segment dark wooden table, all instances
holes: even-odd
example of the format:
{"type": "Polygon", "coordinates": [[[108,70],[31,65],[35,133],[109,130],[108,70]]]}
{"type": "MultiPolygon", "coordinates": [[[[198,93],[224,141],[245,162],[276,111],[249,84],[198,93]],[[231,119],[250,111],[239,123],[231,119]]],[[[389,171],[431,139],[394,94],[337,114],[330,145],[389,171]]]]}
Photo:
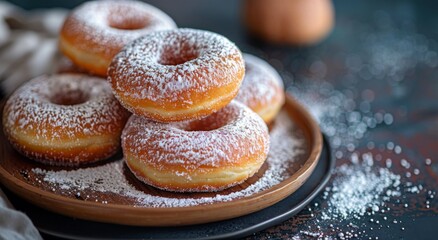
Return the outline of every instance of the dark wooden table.
{"type": "MultiPolygon", "coordinates": [[[[301,86],[308,85],[309,81],[321,85],[326,84],[356,103],[356,109],[363,114],[378,113],[386,117],[380,125],[366,129],[363,137],[357,139],[354,150],[350,151],[345,144],[333,149],[338,157],[338,166],[351,163],[350,157],[352,153],[360,154],[369,152],[392,160],[391,172],[401,176],[401,184],[405,191],[410,185],[423,187],[416,193],[407,192],[384,203],[390,210],[363,216],[359,219],[335,219],[325,220],[320,216],[327,204],[327,198],[322,194],[313,202],[308,210],[304,210],[297,216],[279,225],[255,234],[248,239],[331,238],[354,237],[355,232],[360,239],[438,239],[438,205],[436,193],[438,189],[438,26],[437,2],[430,1],[335,1],[336,15],[336,27],[328,39],[318,45],[310,47],[300,47],[272,46],[253,39],[247,35],[241,21],[241,2],[233,0],[218,1],[188,0],[184,1],[154,0],[149,2],[171,15],[180,27],[207,29],[224,35],[236,43],[243,51],[252,53],[266,59],[281,73],[288,89],[300,98],[301,86]],[[406,159],[410,166],[408,169],[401,159],[406,159]]],[[[14,1],[28,8],[58,6],[63,3],[56,1],[22,1],[14,1]]],[[[376,160],[373,168],[386,168],[386,160],[376,160]]],[[[312,88],[307,87],[302,95],[311,94],[312,88]]],[[[81,1],[70,1],[66,7],[71,7],[81,1]]],[[[336,181],[334,176],[331,182],[336,181]]]]}

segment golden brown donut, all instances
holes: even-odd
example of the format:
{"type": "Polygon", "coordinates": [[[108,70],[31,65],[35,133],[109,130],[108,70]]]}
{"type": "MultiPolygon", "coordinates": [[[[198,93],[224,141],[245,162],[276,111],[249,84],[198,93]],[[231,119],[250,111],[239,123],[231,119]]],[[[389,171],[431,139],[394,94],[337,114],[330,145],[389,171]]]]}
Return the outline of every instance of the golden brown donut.
{"type": "Polygon", "coordinates": [[[245,76],[242,85],[236,98],[236,100],[243,103],[257,113],[266,123],[270,123],[277,115],[285,101],[283,82],[276,70],[263,60],[250,54],[242,54],[245,62],[245,76]]]}
{"type": "Polygon", "coordinates": [[[111,88],[108,83],[102,79],[78,74],[61,74],[49,76],[41,76],[28,82],[15,91],[5,104],[3,115],[4,133],[14,148],[29,158],[52,165],[70,166],[93,162],[107,158],[114,154],[119,149],[121,132],[130,114],[120,105],[111,92],[111,88]]]}
{"type": "Polygon", "coordinates": [[[171,122],[200,118],[208,115],[227,105],[237,94],[244,75],[244,63],[240,50],[231,42],[223,36],[207,31],[188,29],[178,29],[151,33],[139,38],[126,46],[113,60],[108,71],[108,78],[115,94],[123,106],[135,114],[147,117],[156,121],[171,122]]]}
{"type": "Polygon", "coordinates": [[[170,29],[176,28],[176,25],[170,17],[160,10],[148,4],[138,1],[91,1],[83,4],[73,10],[64,23],[60,33],[59,47],[62,52],[73,61],[75,65],[81,67],[94,74],[102,76],[106,76],[108,67],[112,59],[126,44],[139,37],[154,31],[170,29]]]}
{"type": "Polygon", "coordinates": [[[308,44],[312,44],[319,41],[327,35],[333,27],[334,23],[334,12],[331,0],[246,0],[244,4],[244,20],[249,32],[269,42],[284,44],[304,45],[308,44]]]}
{"type": "Polygon", "coordinates": [[[122,134],[122,146],[125,162],[138,179],[148,184],[161,189],[179,192],[197,192],[218,191],[239,184],[257,172],[267,157],[269,146],[269,133],[266,125],[259,116],[241,103],[234,101],[222,109],[204,119],[175,123],[159,123],[134,115],[129,120],[122,134]]]}

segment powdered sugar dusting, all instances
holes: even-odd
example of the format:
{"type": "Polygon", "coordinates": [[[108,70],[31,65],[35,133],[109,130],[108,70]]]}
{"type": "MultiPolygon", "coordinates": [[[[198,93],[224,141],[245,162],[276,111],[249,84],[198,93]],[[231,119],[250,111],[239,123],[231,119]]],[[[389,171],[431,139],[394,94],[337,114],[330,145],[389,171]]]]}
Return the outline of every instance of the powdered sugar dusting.
{"type": "Polygon", "coordinates": [[[130,99],[145,99],[154,102],[159,105],[169,104],[189,106],[193,104],[193,95],[203,99],[207,98],[209,91],[242,80],[237,78],[243,75],[244,66],[240,51],[234,44],[224,37],[212,32],[190,29],[179,29],[152,33],[136,40],[124,48],[113,60],[108,71],[109,79],[116,93],[130,99]]]}
{"type": "Polygon", "coordinates": [[[283,83],[281,78],[275,69],[266,62],[259,58],[249,54],[242,54],[245,62],[245,76],[238,94],[235,99],[252,108],[256,107],[258,104],[265,106],[270,103],[273,99],[282,96],[276,93],[279,91],[283,92],[283,83]]]}
{"type": "Polygon", "coordinates": [[[49,140],[49,141],[75,137],[78,134],[83,134],[88,136],[105,133],[112,133],[120,131],[120,127],[114,126],[121,118],[126,117],[127,113],[116,100],[112,94],[111,89],[108,83],[101,79],[78,74],[59,74],[61,75],[42,76],[32,80],[18,89],[7,101],[4,112],[4,126],[7,132],[10,129],[17,129],[24,133],[35,133],[36,141],[49,140]],[[65,105],[53,103],[54,98],[58,96],[67,97],[67,99],[69,94],[74,99],[78,94],[83,95],[85,101],[83,103],[71,105],[65,105]]]}
{"type": "Polygon", "coordinates": [[[176,25],[170,17],[160,10],[148,4],[138,1],[92,1],[83,4],[77,8],[73,10],[70,16],[64,25],[63,33],[69,36],[84,37],[75,42],[76,46],[84,50],[90,50],[112,57],[124,46],[133,40],[150,32],[176,28],[176,25]],[[133,28],[129,28],[123,29],[122,27],[118,28],[116,26],[128,26],[133,24],[133,28]],[[91,50],[89,45],[94,46],[91,50]]]}
{"type": "MultiPolygon", "coordinates": [[[[164,197],[151,195],[139,190],[130,184],[123,172],[124,165],[122,160],[120,160],[100,166],[68,171],[64,170],[60,171],[50,171],[37,168],[31,170],[42,178],[46,182],[61,190],[69,192],[76,192],[84,190],[106,193],[112,193],[124,196],[129,198],[135,200],[135,205],[146,207],[183,207],[229,201],[250,196],[254,194],[270,188],[278,184],[292,175],[287,171],[300,155],[305,153],[305,142],[303,138],[296,135],[296,128],[285,113],[281,113],[278,117],[274,126],[270,134],[271,139],[270,150],[267,161],[268,166],[262,177],[254,183],[243,189],[231,193],[223,194],[220,192],[214,196],[197,198],[183,197],[182,193],[179,198],[164,197]]],[[[98,199],[103,203],[107,203],[109,199],[98,199]]]]}
{"type": "MultiPolygon", "coordinates": [[[[30,157],[37,159],[41,159],[45,156],[56,158],[56,149],[73,147],[81,145],[81,139],[86,139],[98,136],[119,135],[129,114],[118,102],[113,95],[109,84],[102,79],[78,74],[58,74],[60,75],[43,76],[33,79],[18,89],[8,100],[4,108],[3,123],[5,133],[12,143],[17,141],[28,143],[13,145],[30,157]],[[41,146],[37,148],[46,153],[25,150],[29,146],[41,146]],[[71,140],[71,144],[64,146],[58,143],[71,140]]],[[[83,157],[89,153],[82,151],[83,157]]],[[[117,150],[115,146],[111,152],[117,150]]],[[[70,156],[76,160],[75,156],[70,156]]]]}
{"type": "Polygon", "coordinates": [[[131,156],[152,165],[159,170],[170,165],[179,166],[187,172],[211,171],[223,164],[232,165],[241,159],[261,153],[266,156],[268,152],[269,141],[268,130],[263,120],[248,108],[240,103],[233,101],[224,108],[204,119],[172,124],[160,123],[133,115],[122,133],[122,146],[125,155],[131,156]],[[192,131],[192,127],[200,127],[199,131],[192,131]],[[206,126],[211,129],[212,127],[217,129],[205,131],[206,126]]]}

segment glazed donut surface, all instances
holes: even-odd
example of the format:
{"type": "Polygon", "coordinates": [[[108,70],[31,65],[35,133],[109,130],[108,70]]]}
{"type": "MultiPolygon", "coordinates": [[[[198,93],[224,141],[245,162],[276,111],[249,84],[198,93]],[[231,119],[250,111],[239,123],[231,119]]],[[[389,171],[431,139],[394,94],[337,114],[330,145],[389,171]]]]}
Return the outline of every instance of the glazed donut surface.
{"type": "Polygon", "coordinates": [[[108,72],[108,78],[112,85],[115,94],[124,107],[137,115],[141,115],[162,122],[169,122],[193,119],[206,116],[218,110],[226,105],[234,98],[237,93],[244,75],[244,63],[239,49],[225,37],[211,32],[191,29],[178,29],[151,33],[136,40],[127,46],[113,59],[108,72]]]}
{"type": "Polygon", "coordinates": [[[265,61],[255,56],[248,54],[242,54],[245,62],[245,76],[241,87],[238,94],[235,99],[244,104],[261,116],[266,123],[270,123],[277,115],[285,101],[283,81],[277,71],[265,61]]]}
{"type": "Polygon", "coordinates": [[[110,157],[119,149],[121,132],[130,114],[120,105],[113,95],[109,84],[102,79],[78,74],[60,74],[49,76],[41,76],[30,81],[22,86],[14,92],[5,104],[3,115],[3,125],[5,134],[15,149],[28,157],[47,164],[69,166],[92,162],[110,157]]]}
{"type": "Polygon", "coordinates": [[[180,192],[195,192],[218,191],[239,184],[257,172],[265,160],[269,149],[269,133],[266,125],[260,117],[241,103],[234,101],[222,109],[204,119],[175,123],[159,123],[134,115],[129,120],[122,134],[122,147],[126,163],[137,178],[146,183],[161,189],[180,192]]]}
{"type": "Polygon", "coordinates": [[[138,1],[116,1],[93,1],[84,3],[72,11],[65,21],[60,33],[60,50],[73,61],[75,65],[81,67],[94,74],[101,76],[106,76],[108,67],[113,57],[127,44],[133,40],[150,32],[176,28],[176,25],[170,17],[160,10],[148,4],[138,1]]]}

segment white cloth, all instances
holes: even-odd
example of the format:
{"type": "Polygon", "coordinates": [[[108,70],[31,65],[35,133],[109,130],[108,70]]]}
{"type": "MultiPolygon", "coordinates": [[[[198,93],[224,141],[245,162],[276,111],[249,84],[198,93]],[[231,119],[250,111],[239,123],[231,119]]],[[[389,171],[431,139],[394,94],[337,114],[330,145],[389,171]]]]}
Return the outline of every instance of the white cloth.
{"type": "Polygon", "coordinates": [[[58,67],[60,56],[58,52],[57,41],[59,30],[67,14],[66,10],[59,9],[41,10],[26,12],[6,2],[0,1],[0,88],[6,96],[12,93],[18,86],[32,78],[44,74],[53,73],[58,67]]]}
{"type": "Polygon", "coordinates": [[[33,239],[37,240],[42,239],[39,233],[30,220],[26,215],[21,212],[14,210],[12,205],[7,199],[2,190],[0,188],[0,239],[29,240],[33,239]]]}
{"type": "MultiPolygon", "coordinates": [[[[57,50],[57,38],[59,30],[67,13],[65,10],[56,9],[27,12],[12,5],[6,2],[0,1],[0,88],[6,96],[8,95],[24,82],[39,75],[54,72],[59,62],[60,56],[57,50]]],[[[27,216],[21,212],[15,210],[0,188],[0,239],[42,239],[39,233],[27,216]]]]}

